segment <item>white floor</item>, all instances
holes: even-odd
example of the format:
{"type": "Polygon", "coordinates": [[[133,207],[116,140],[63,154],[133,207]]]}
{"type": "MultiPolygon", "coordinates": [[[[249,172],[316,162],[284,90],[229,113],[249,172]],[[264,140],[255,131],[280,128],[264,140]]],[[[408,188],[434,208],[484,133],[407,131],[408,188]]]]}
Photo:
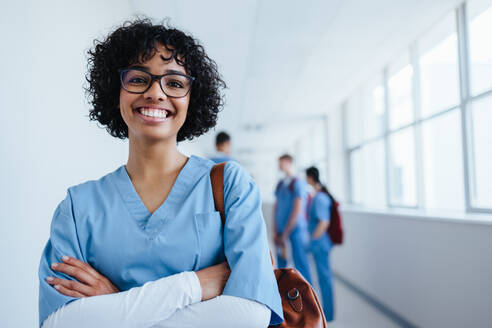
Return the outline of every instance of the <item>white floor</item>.
{"type": "MultiPolygon", "coordinates": [[[[335,278],[334,280],[335,310],[335,320],[327,325],[330,328],[398,328],[399,326],[392,321],[373,306],[362,298],[356,293],[335,278]]],[[[311,273],[313,276],[313,284],[319,300],[322,302],[318,281],[313,259],[310,254],[311,273]]],[[[291,262],[288,266],[292,266],[291,262]]]]}
{"type": "Polygon", "coordinates": [[[399,327],[373,307],[358,296],[344,285],[335,279],[335,320],[327,326],[331,328],[388,328],[399,327]]]}

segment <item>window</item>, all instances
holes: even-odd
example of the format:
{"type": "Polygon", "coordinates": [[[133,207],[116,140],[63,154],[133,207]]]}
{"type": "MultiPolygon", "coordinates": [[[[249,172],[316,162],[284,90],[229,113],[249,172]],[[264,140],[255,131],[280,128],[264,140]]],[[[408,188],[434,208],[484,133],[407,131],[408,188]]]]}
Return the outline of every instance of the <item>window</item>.
{"type": "Polygon", "coordinates": [[[352,199],[352,203],[357,204],[362,204],[363,188],[363,183],[364,174],[363,176],[362,158],[362,154],[359,148],[351,152],[350,159],[350,173],[352,178],[351,191],[352,199]]]}
{"type": "Polygon", "coordinates": [[[465,207],[462,142],[461,131],[461,119],[459,110],[453,110],[435,118],[424,122],[422,127],[423,139],[423,164],[425,207],[432,209],[457,210],[463,211],[465,207]]]}
{"type": "Polygon", "coordinates": [[[363,104],[361,93],[357,92],[351,97],[349,99],[346,106],[347,120],[348,124],[347,137],[347,142],[349,147],[353,147],[359,144],[362,140],[362,132],[363,126],[362,122],[363,104]]]}
{"type": "Polygon", "coordinates": [[[373,81],[363,90],[364,107],[363,105],[364,137],[365,140],[381,136],[384,130],[384,110],[385,106],[384,93],[384,89],[382,83],[382,78],[373,81]]]}
{"type": "Polygon", "coordinates": [[[419,43],[419,46],[421,54],[419,62],[420,74],[420,81],[421,111],[423,118],[432,114],[458,105],[460,97],[459,92],[458,65],[457,38],[455,13],[451,12],[445,19],[435,26],[425,36],[419,43]]]}
{"type": "Polygon", "coordinates": [[[390,129],[393,130],[407,124],[412,122],[414,118],[413,112],[414,113],[412,97],[413,69],[409,62],[408,56],[403,58],[400,63],[396,65],[396,69],[390,70],[396,72],[390,75],[388,82],[389,100],[389,107],[390,129]]]}
{"type": "Polygon", "coordinates": [[[484,208],[492,208],[492,131],[491,127],[492,117],[492,95],[473,102],[471,110],[472,110],[472,152],[473,173],[472,190],[472,202],[474,206],[484,208]]]}
{"type": "Polygon", "coordinates": [[[351,194],[353,202],[371,207],[387,206],[492,213],[492,0],[469,0],[450,12],[411,45],[405,55],[384,68],[384,78],[378,75],[360,88],[346,103],[347,151],[349,155],[350,167],[351,194]]]}
{"type": "Polygon", "coordinates": [[[473,96],[490,89],[492,89],[492,42],[491,38],[492,24],[492,4],[490,0],[477,0],[468,2],[469,41],[470,75],[471,92],[473,96]]]}
{"type": "Polygon", "coordinates": [[[362,201],[364,205],[378,208],[386,206],[386,188],[384,156],[384,140],[381,139],[365,145],[362,149],[363,167],[362,171],[363,175],[362,197],[362,201]]]}
{"type": "Polygon", "coordinates": [[[413,207],[417,206],[416,181],[415,152],[414,141],[414,131],[412,127],[393,133],[390,137],[390,159],[389,167],[390,189],[390,204],[396,206],[413,207]]]}

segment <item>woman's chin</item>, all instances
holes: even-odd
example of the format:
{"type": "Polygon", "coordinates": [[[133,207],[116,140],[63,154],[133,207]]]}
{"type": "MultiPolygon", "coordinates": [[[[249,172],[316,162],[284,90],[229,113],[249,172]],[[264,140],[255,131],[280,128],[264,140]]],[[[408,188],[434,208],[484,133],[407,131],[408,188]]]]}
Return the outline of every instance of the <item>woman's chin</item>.
{"type": "Polygon", "coordinates": [[[134,136],[143,141],[159,142],[162,141],[176,140],[177,138],[177,133],[173,131],[163,130],[165,129],[146,128],[148,129],[139,129],[139,131],[134,131],[134,136]]]}

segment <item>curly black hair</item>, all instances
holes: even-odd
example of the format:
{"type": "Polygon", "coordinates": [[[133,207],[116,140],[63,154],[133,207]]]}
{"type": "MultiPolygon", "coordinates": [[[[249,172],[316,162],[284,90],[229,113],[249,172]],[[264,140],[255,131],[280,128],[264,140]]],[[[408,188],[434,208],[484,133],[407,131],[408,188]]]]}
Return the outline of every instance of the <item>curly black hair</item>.
{"type": "Polygon", "coordinates": [[[179,30],[169,26],[166,20],[154,25],[150,18],[145,17],[128,20],[115,30],[103,41],[95,40],[93,49],[88,50],[88,71],[86,78],[88,84],[85,88],[91,107],[89,117],[91,121],[95,120],[102,124],[112,136],[122,139],[128,138],[128,127],[121,116],[119,108],[120,80],[118,69],[148,60],[157,52],[157,45],[161,44],[171,51],[174,58],[178,64],[183,65],[187,73],[195,77],[192,87],[186,120],[177,135],[177,141],[190,140],[203,134],[216,125],[218,113],[224,105],[221,90],[227,87],[218,71],[216,62],[208,56],[199,41],[179,30]]]}

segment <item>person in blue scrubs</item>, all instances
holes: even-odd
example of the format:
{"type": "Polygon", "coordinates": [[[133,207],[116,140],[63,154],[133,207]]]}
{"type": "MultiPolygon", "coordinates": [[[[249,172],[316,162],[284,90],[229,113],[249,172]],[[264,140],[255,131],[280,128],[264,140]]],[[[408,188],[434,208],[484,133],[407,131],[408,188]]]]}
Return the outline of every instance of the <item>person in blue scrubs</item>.
{"type": "Polygon", "coordinates": [[[216,137],[216,154],[213,155],[210,159],[216,163],[220,163],[225,162],[232,160],[230,156],[231,148],[231,139],[230,135],[223,131],[219,133],[218,133],[216,137]]]}
{"type": "Polygon", "coordinates": [[[308,226],[311,239],[309,248],[313,255],[318,275],[319,282],[322,295],[322,300],[323,310],[327,321],[332,321],[334,318],[334,307],[333,292],[332,275],[330,267],[330,261],[329,257],[331,249],[333,245],[327,231],[330,222],[331,210],[333,199],[331,195],[325,186],[321,184],[319,176],[319,170],[315,167],[311,167],[306,170],[306,181],[313,187],[315,194],[312,200],[308,211],[309,215],[309,219],[308,226]]]}
{"type": "Polygon", "coordinates": [[[282,305],[270,258],[265,224],[261,210],[261,201],[258,187],[250,175],[236,162],[227,162],[224,171],[224,195],[226,222],[223,228],[219,212],[214,207],[210,175],[214,162],[195,156],[188,157],[178,151],[177,143],[200,136],[215,126],[222,103],[221,91],[225,85],[214,62],[194,38],[176,29],[154,23],[149,19],[136,19],[123,25],[89,51],[88,91],[91,105],[90,118],[99,122],[112,136],[129,140],[128,162],[96,180],[91,180],[69,187],[65,197],[56,207],[51,224],[50,236],[42,254],[39,267],[39,324],[64,304],[80,298],[124,291],[167,276],[186,271],[198,271],[227,261],[230,272],[221,294],[253,300],[266,305],[271,311],[270,325],[283,322],[282,305]],[[86,263],[88,267],[80,268],[63,262],[62,256],[70,256],[86,263]],[[77,281],[73,276],[94,275],[101,284],[91,285],[90,281],[77,281]],[[57,290],[53,284],[53,277],[57,282],[57,290]]]}
{"type": "Polygon", "coordinates": [[[279,159],[279,169],[285,174],[285,178],[278,182],[275,192],[276,199],[274,207],[274,240],[277,251],[277,264],[279,268],[285,268],[287,265],[287,241],[290,241],[291,250],[295,268],[300,272],[309,283],[311,283],[311,277],[307,255],[308,240],[306,213],[307,189],[304,181],[295,176],[293,172],[293,158],[288,154],[284,154],[279,159]]]}

